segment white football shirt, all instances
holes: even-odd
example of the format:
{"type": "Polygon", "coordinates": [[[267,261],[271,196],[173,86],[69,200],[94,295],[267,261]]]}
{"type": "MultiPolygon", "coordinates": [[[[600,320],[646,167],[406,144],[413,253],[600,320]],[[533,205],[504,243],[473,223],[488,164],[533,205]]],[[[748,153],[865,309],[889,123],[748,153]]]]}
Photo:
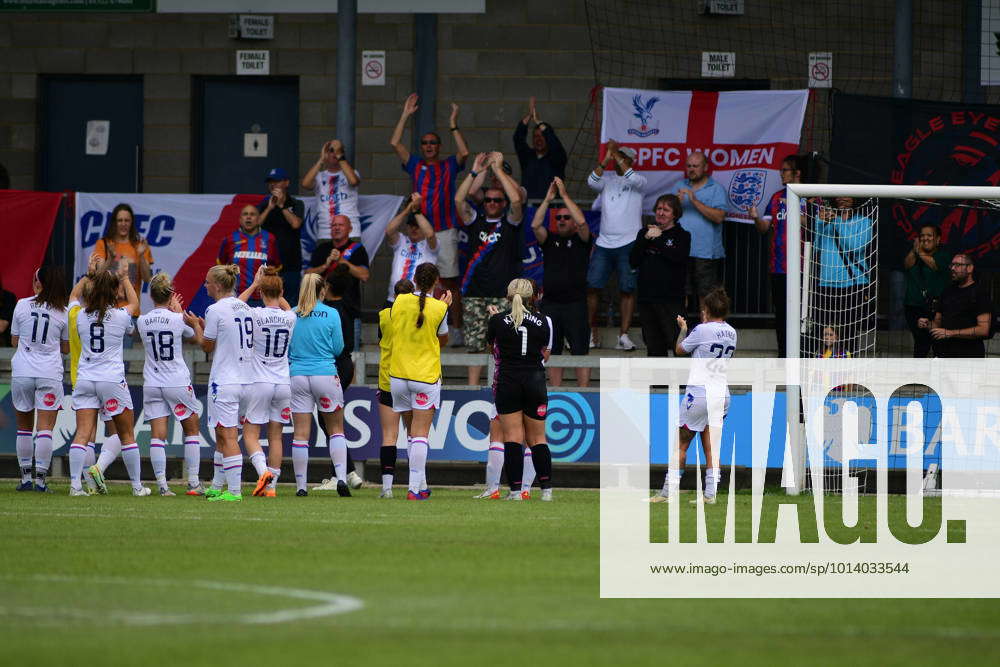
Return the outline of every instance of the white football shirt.
{"type": "Polygon", "coordinates": [[[98,321],[98,311],[88,312],[83,307],[77,316],[77,329],[81,343],[81,351],[77,369],[77,379],[100,382],[124,382],[125,372],[123,357],[123,339],[134,331],[133,319],[125,308],[114,308],[107,310],[102,321],[98,321]]]}
{"type": "MultiPolygon", "coordinates": [[[[360,238],[361,232],[360,215],[358,205],[358,189],[350,185],[343,171],[332,172],[324,169],[316,175],[314,189],[316,194],[317,214],[317,241],[331,238],[330,223],[335,215],[344,215],[350,218],[352,222],[350,238],[360,238]]],[[[356,175],[360,178],[361,172],[355,169],[356,175]]]]}
{"type": "Polygon", "coordinates": [[[182,339],[194,337],[194,330],[184,323],[182,315],[163,308],[156,308],[148,313],[139,317],[137,321],[137,327],[145,352],[145,360],[143,371],[145,385],[155,387],[185,387],[191,384],[190,372],[184,360],[182,350],[182,339]]]}
{"type": "MultiPolygon", "coordinates": [[[[682,348],[695,359],[718,359],[727,360],[732,357],[737,345],[737,332],[730,324],[723,322],[705,322],[696,326],[681,343],[682,348]]],[[[718,364],[695,362],[688,381],[688,393],[696,397],[705,396],[705,384],[719,382],[726,386],[726,396],[730,396],[726,380],[726,363],[718,364]]]]}
{"type": "Polygon", "coordinates": [[[278,384],[290,384],[288,357],[288,348],[297,318],[294,312],[271,307],[252,308],[255,325],[254,354],[254,381],[278,384]]]}
{"type": "Polygon", "coordinates": [[[253,310],[246,303],[233,296],[221,299],[206,309],[204,338],[215,341],[215,346],[210,374],[210,382],[218,385],[233,384],[248,384],[253,382],[253,358],[254,328],[253,310]]]}
{"type": "Polygon", "coordinates": [[[397,281],[404,278],[413,281],[416,267],[425,262],[435,263],[437,259],[437,251],[430,248],[427,240],[422,240],[415,244],[401,231],[397,236],[396,244],[389,244],[393,252],[393,259],[389,283],[387,300],[391,303],[395,300],[394,287],[397,281]]]}
{"type": "Polygon", "coordinates": [[[20,338],[12,362],[12,377],[29,377],[53,379],[61,381],[63,377],[63,365],[61,349],[61,341],[68,340],[69,331],[68,322],[68,309],[55,309],[46,304],[36,303],[36,296],[17,300],[12,318],[10,334],[20,338]]]}

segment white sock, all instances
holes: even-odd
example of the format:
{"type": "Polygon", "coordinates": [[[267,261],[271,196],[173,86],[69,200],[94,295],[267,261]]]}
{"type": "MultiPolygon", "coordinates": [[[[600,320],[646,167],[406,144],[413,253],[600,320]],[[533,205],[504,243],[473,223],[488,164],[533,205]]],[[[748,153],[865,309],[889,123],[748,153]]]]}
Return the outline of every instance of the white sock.
{"type": "Polygon", "coordinates": [[[292,453],[293,467],[297,490],[302,490],[306,488],[307,480],[307,473],[309,458],[309,446],[307,442],[299,441],[292,441],[292,453]]]}
{"type": "Polygon", "coordinates": [[[526,446],[523,459],[523,470],[521,491],[530,491],[530,489],[536,476],[536,472],[530,450],[526,446]]]}
{"type": "Polygon", "coordinates": [[[184,444],[184,466],[186,473],[189,486],[196,487],[200,482],[199,478],[200,466],[200,440],[198,436],[185,437],[184,444]]]}
{"type": "Polygon", "coordinates": [[[33,458],[33,450],[32,431],[27,431],[17,430],[16,441],[16,453],[18,460],[22,478],[21,482],[26,482],[31,481],[33,458]]]}
{"type": "Polygon", "coordinates": [[[158,439],[150,439],[150,459],[155,478],[160,488],[164,488],[168,486],[166,476],[166,464],[165,441],[158,439]]]}
{"type": "Polygon", "coordinates": [[[72,443],[69,449],[69,463],[71,488],[79,490],[82,490],[82,485],[81,478],[86,456],[86,446],[82,444],[72,443]]]}
{"type": "Polygon", "coordinates": [[[486,484],[488,489],[499,489],[500,482],[504,460],[504,443],[500,442],[491,442],[489,446],[486,470],[486,484]]]}
{"type": "Polygon", "coordinates": [[[227,486],[229,492],[235,495],[241,495],[242,455],[237,455],[229,457],[225,457],[222,462],[227,486]]]}
{"type": "Polygon", "coordinates": [[[38,431],[36,435],[34,444],[35,448],[35,470],[37,483],[43,486],[50,467],[53,449],[53,445],[51,431],[38,431]]]}
{"type": "Polygon", "coordinates": [[[212,483],[212,489],[221,490],[225,483],[225,475],[223,465],[224,458],[221,452],[216,450],[213,457],[214,471],[212,483]]]}
{"type": "Polygon", "coordinates": [[[84,461],[84,466],[88,467],[96,464],[97,457],[95,449],[95,444],[92,442],[88,442],[86,446],[86,453],[84,461]]]}
{"type": "Polygon", "coordinates": [[[382,490],[387,491],[391,490],[393,483],[394,476],[389,474],[382,474],[382,490]]]}
{"type": "Polygon", "coordinates": [[[258,477],[262,476],[267,469],[266,462],[266,457],[262,451],[258,451],[249,457],[249,461],[254,468],[258,476],[258,477]]]}
{"type": "Polygon", "coordinates": [[[661,495],[666,496],[679,492],[679,488],[683,470],[675,470],[668,467],[667,473],[665,475],[664,483],[660,493],[661,495]]]}
{"type": "Polygon", "coordinates": [[[138,445],[134,442],[122,446],[121,451],[122,457],[132,484],[133,490],[138,490],[142,488],[141,479],[141,460],[138,445]]]}
{"type": "Polygon", "coordinates": [[[106,438],[102,446],[100,454],[97,460],[96,464],[102,474],[106,471],[107,467],[116,459],[121,452],[122,448],[120,437],[116,434],[106,438]]]}
{"type": "Polygon", "coordinates": [[[333,463],[335,475],[339,483],[342,481],[346,483],[347,469],[346,471],[347,451],[347,442],[344,434],[334,434],[329,437],[328,444],[330,456],[333,463]]]}
{"type": "Polygon", "coordinates": [[[275,489],[279,478],[281,473],[281,468],[274,468],[269,466],[267,469],[273,476],[271,480],[268,485],[268,488],[275,489]]]}
{"type": "Polygon", "coordinates": [[[721,478],[721,471],[717,468],[707,468],[705,475],[705,484],[703,492],[705,497],[712,497],[716,496],[718,484],[721,478]]]}
{"type": "Polygon", "coordinates": [[[408,448],[409,480],[408,487],[410,492],[417,494],[426,487],[425,472],[428,449],[427,439],[418,437],[411,439],[408,448]]]}

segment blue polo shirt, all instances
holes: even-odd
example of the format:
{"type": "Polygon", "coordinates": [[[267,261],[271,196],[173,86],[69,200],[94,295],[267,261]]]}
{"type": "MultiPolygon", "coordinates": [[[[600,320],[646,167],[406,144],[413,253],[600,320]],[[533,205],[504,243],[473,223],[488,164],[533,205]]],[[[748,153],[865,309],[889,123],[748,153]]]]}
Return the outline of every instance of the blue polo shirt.
{"type": "Polygon", "coordinates": [[[298,317],[289,348],[290,376],[329,376],[338,374],[335,362],[336,357],[342,352],[344,345],[340,316],[337,310],[318,302],[310,314],[304,317],[296,313],[298,317]]]}
{"type": "MultiPolygon", "coordinates": [[[[690,201],[682,200],[683,212],[680,225],[691,234],[691,244],[690,257],[712,259],[725,258],[725,253],[722,238],[722,224],[716,224],[706,219],[690,201]]],[[[692,189],[695,197],[707,207],[728,210],[728,196],[724,188],[710,177],[707,182],[698,190],[692,189]]],[[[688,179],[682,179],[671,192],[675,195],[682,188],[692,188],[688,179]]]]}

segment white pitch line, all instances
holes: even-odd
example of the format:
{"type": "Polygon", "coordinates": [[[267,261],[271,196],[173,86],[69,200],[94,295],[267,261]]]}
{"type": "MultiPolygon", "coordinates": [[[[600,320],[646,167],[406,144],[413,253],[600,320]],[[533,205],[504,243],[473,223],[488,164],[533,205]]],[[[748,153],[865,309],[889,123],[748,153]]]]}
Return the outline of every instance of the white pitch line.
{"type": "MultiPolygon", "coordinates": [[[[177,582],[168,580],[109,577],[78,577],[63,575],[40,575],[27,576],[1,575],[0,579],[10,579],[63,583],[89,583],[99,585],[149,587],[171,587],[192,586],[209,590],[281,597],[320,602],[316,605],[298,608],[236,614],[152,613],[140,611],[101,611],[100,619],[124,625],[137,626],[196,624],[205,623],[231,623],[249,625],[274,624],[325,617],[359,610],[365,605],[359,598],[323,591],[255,585],[232,582],[210,581],[196,581],[177,582]]],[[[25,616],[33,618],[94,618],[95,610],[60,607],[20,606],[0,606],[0,616],[25,616]]]]}

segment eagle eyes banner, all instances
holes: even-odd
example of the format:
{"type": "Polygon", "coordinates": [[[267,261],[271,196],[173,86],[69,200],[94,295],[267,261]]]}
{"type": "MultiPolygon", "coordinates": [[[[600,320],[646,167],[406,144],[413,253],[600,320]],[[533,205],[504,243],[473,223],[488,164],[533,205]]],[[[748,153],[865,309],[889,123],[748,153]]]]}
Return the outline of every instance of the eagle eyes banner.
{"type": "Polygon", "coordinates": [[[708,160],[710,176],[726,190],[729,198],[727,219],[750,223],[749,208],[756,207],[762,212],[773,193],[781,188],[780,165],[785,157],[798,151],[802,123],[808,99],[808,90],[712,92],[702,91],[656,91],[605,87],[600,141],[602,158],[609,138],[636,150],[637,158],[633,167],[647,178],[643,210],[650,212],[657,196],[674,191],[684,177],[687,156],[696,151],[702,152],[708,160]]]}

